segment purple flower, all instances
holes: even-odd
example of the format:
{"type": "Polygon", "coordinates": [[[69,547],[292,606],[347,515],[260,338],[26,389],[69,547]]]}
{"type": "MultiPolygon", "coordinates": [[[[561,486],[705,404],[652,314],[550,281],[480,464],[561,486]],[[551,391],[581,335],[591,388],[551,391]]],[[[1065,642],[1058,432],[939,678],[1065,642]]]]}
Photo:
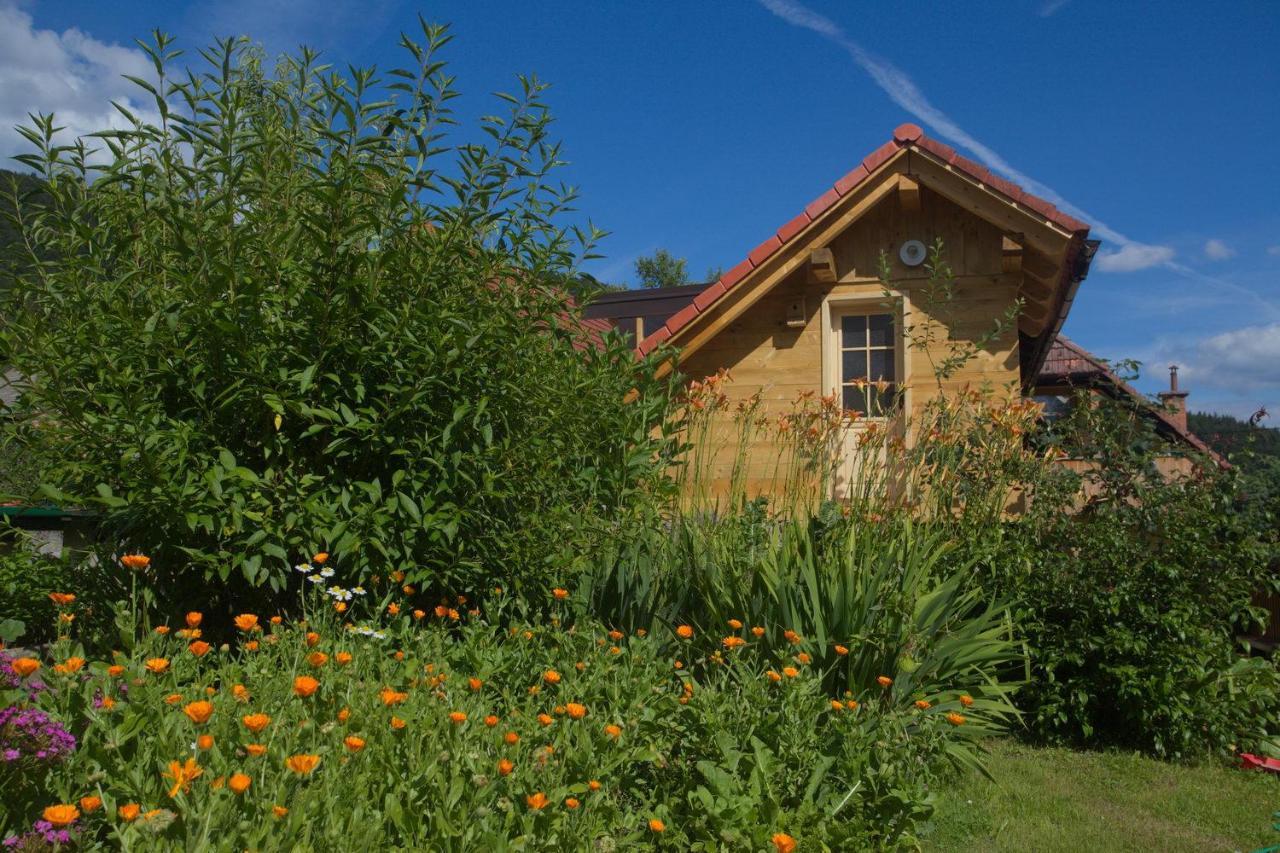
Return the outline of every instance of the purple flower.
{"type": "Polygon", "coordinates": [[[59,722],[40,710],[15,706],[0,709],[0,754],[8,764],[26,759],[36,763],[52,763],[60,760],[75,750],[77,741],[59,722]]]}
{"type": "Polygon", "coordinates": [[[43,851],[48,849],[50,845],[64,845],[69,843],[71,839],[71,833],[64,829],[56,829],[48,821],[39,820],[34,823],[31,831],[21,836],[8,836],[0,843],[7,849],[25,851],[43,851]]]}

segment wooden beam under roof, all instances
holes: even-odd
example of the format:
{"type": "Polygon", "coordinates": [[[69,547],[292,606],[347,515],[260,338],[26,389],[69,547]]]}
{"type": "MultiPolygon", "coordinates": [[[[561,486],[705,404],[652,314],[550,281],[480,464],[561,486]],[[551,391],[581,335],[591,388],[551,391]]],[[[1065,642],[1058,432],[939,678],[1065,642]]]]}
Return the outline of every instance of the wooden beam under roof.
{"type": "Polygon", "coordinates": [[[808,272],[809,278],[813,281],[820,283],[834,283],[838,277],[834,255],[831,248],[814,248],[809,255],[808,272]]]}
{"type": "Polygon", "coordinates": [[[907,174],[901,174],[898,179],[898,196],[900,205],[905,212],[914,213],[920,211],[920,187],[918,182],[907,174]]]}

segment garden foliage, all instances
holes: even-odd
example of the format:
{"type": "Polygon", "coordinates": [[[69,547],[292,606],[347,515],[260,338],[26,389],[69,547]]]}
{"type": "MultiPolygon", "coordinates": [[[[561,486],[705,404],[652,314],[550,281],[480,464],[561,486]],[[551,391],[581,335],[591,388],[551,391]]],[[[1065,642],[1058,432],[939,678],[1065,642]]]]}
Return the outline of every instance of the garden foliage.
{"type": "Polygon", "coordinates": [[[43,499],[100,511],[109,553],[126,544],[164,558],[166,595],[193,595],[210,578],[229,591],[287,585],[289,553],[340,550],[356,573],[399,569],[419,583],[457,590],[498,582],[536,595],[554,568],[587,548],[593,523],[656,486],[665,445],[654,431],[666,398],[621,340],[609,335],[603,350],[589,345],[565,290],[599,232],[558,225],[574,196],[553,177],[561,159],[539,81],[527,79],[480,125],[480,142],[454,137],[454,84],[438,54],[448,36],[426,24],[419,40],[404,38],[407,68],[338,72],[305,49],[268,73],[245,41],[222,41],[187,70],[167,37],[145,45],[155,76],[136,80],[155,119],[124,112],[123,127],[71,145],[58,143],[54,116],[38,116],[22,131],[35,150],[20,157],[45,183],[13,206],[23,255],[10,265],[0,315],[0,359],[25,379],[8,428],[21,453],[40,462],[43,499]]]}

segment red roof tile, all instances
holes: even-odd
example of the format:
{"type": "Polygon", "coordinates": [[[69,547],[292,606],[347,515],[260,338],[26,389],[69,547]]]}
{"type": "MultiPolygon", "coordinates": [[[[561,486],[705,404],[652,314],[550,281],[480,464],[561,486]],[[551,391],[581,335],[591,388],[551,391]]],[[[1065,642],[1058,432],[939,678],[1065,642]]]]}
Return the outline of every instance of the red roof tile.
{"type": "Polygon", "coordinates": [[[724,294],[803,230],[809,223],[817,218],[903,148],[918,148],[946,161],[958,171],[1040,214],[1057,225],[1083,237],[1089,229],[1088,225],[1060,211],[1050,203],[1024,191],[1014,183],[994,174],[974,161],[959,155],[949,146],[926,137],[918,125],[907,123],[895,129],[893,138],[864,158],[861,164],[810,203],[801,214],[793,218],[751,252],[746,259],[731,269],[696,298],[692,304],[669,319],[665,325],[640,343],[636,353],[644,355],[675,334],[701,313],[711,309],[724,294]]]}

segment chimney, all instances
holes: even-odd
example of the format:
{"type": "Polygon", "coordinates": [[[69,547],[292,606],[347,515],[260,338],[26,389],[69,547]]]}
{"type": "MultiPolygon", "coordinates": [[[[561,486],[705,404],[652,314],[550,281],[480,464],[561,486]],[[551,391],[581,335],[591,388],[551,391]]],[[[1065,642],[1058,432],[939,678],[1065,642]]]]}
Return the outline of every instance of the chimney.
{"type": "Polygon", "coordinates": [[[1178,378],[1178,365],[1170,365],[1170,387],[1168,391],[1159,393],[1158,397],[1170,417],[1181,430],[1185,431],[1187,427],[1187,418],[1186,399],[1189,392],[1179,391],[1178,378]]]}

